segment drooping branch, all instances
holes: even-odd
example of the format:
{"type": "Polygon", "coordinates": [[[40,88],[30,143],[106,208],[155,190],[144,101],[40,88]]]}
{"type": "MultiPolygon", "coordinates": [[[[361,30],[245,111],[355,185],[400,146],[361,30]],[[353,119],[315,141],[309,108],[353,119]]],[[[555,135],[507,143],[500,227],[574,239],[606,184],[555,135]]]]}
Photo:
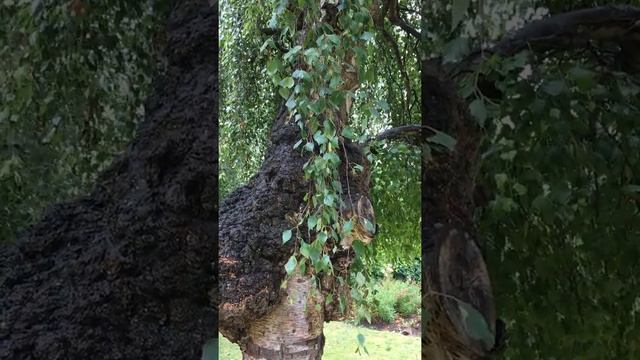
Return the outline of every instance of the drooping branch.
{"type": "MultiPolygon", "coordinates": [[[[399,49],[398,44],[388,30],[383,27],[381,29],[383,37],[389,45],[393,53],[395,58],[398,65],[399,70],[403,79],[405,90],[407,94],[414,94],[411,87],[411,83],[406,69],[405,64],[399,49]]],[[[408,111],[408,107],[405,106],[405,100],[402,96],[402,106],[404,111],[408,111]]]]}
{"type": "MultiPolygon", "coordinates": [[[[220,216],[220,332],[231,341],[239,344],[246,358],[288,358],[295,353],[295,358],[319,359],[322,351],[322,324],[325,319],[333,319],[342,301],[326,302],[324,296],[328,293],[344,295],[344,304],[349,308],[348,285],[341,285],[333,275],[326,275],[315,267],[319,260],[315,253],[306,253],[306,247],[319,245],[318,253],[330,260],[335,274],[346,274],[352,252],[337,250],[337,245],[348,248],[353,240],[348,236],[321,240],[319,229],[305,221],[313,194],[319,179],[324,181],[323,175],[315,177],[315,182],[305,176],[305,163],[312,163],[324,149],[318,146],[312,155],[293,146],[300,141],[301,132],[295,118],[284,103],[272,129],[266,156],[258,173],[245,185],[235,190],[222,202],[220,216]],[[318,291],[311,291],[311,273],[319,278],[318,291]],[[283,241],[283,232],[286,228],[290,231],[289,240],[283,241]],[[336,244],[336,250],[331,250],[330,244],[336,244]],[[302,272],[294,276],[294,268],[302,272]],[[285,266],[294,262],[293,269],[285,266]],[[302,286],[301,291],[290,291],[302,286]]],[[[341,181],[343,198],[337,199],[336,204],[353,204],[335,209],[341,218],[361,218],[359,214],[363,204],[369,204],[368,164],[359,147],[343,142],[336,152],[339,160],[336,179],[341,181]],[[350,170],[355,163],[364,169],[356,174],[350,170]]],[[[335,4],[325,3],[321,8],[322,18],[309,20],[296,35],[298,44],[304,44],[307,34],[320,36],[317,29],[330,27],[339,33],[338,16],[342,16],[335,4]]],[[[308,120],[321,123],[330,115],[337,133],[348,123],[351,100],[347,99],[337,109],[329,108],[308,115],[308,120]]],[[[342,66],[340,91],[355,91],[359,86],[359,73],[348,66],[342,66]]],[[[320,71],[300,57],[293,68],[310,73],[320,71]]],[[[343,64],[354,64],[354,52],[348,51],[336,57],[343,64]]],[[[361,221],[356,221],[352,237],[362,240],[359,232],[361,221]]],[[[312,92],[309,97],[317,100],[317,92],[312,92]]]]}

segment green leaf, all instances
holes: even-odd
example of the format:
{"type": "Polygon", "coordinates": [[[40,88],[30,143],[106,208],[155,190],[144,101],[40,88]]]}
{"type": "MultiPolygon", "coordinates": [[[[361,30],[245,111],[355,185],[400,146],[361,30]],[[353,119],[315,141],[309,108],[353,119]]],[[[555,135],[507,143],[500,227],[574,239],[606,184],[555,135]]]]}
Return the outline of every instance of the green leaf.
{"type": "Polygon", "coordinates": [[[334,152],[329,152],[331,153],[326,153],[323,155],[323,159],[331,163],[336,164],[340,164],[341,162],[341,161],[338,155],[334,152]]]}
{"type": "Polygon", "coordinates": [[[640,185],[635,185],[632,184],[624,186],[621,188],[622,192],[629,193],[640,193],[640,185]]]}
{"type": "Polygon", "coordinates": [[[359,240],[355,240],[354,242],[353,240],[352,246],[356,255],[356,258],[362,258],[365,256],[366,250],[365,246],[363,242],[359,240]]]}
{"type": "Polygon", "coordinates": [[[318,143],[320,145],[325,144],[327,141],[327,139],[325,135],[319,130],[314,134],[314,136],[313,137],[317,144],[318,143]]]}
{"type": "Polygon", "coordinates": [[[280,86],[287,88],[289,88],[293,87],[294,83],[294,81],[292,77],[286,77],[280,81],[280,86]]]}
{"type": "Polygon", "coordinates": [[[310,79],[310,77],[309,73],[303,70],[298,69],[293,72],[292,77],[298,79],[306,79],[304,80],[310,79]]]}
{"type": "Polygon", "coordinates": [[[452,17],[451,30],[455,30],[458,25],[461,21],[466,13],[468,8],[470,4],[470,0],[453,0],[451,12],[452,17]]]}
{"type": "Polygon", "coordinates": [[[351,231],[352,231],[353,227],[353,222],[354,221],[350,220],[346,222],[345,222],[343,226],[343,231],[346,235],[347,234],[351,231]]]}
{"type": "Polygon", "coordinates": [[[326,194],[328,195],[325,195],[323,202],[326,206],[333,206],[334,202],[334,196],[330,194],[326,194]]]}
{"type": "Polygon", "coordinates": [[[263,53],[266,48],[271,44],[273,44],[273,39],[271,37],[264,41],[264,42],[260,48],[260,53],[263,53]]]}
{"type": "Polygon", "coordinates": [[[324,108],[324,101],[321,99],[314,101],[310,106],[311,111],[312,111],[317,114],[322,112],[324,108]]]}
{"type": "Polygon", "coordinates": [[[446,148],[450,151],[453,151],[455,147],[457,142],[454,138],[443,132],[437,131],[436,132],[436,133],[428,138],[427,137],[427,141],[440,145],[444,146],[446,148]]]}
{"type": "Polygon", "coordinates": [[[501,191],[504,191],[505,187],[505,185],[508,181],[508,175],[504,173],[499,173],[494,175],[495,180],[497,188],[501,191]]]}
{"type": "Polygon", "coordinates": [[[523,185],[519,183],[517,183],[513,185],[513,189],[515,190],[517,194],[521,196],[526,195],[527,191],[527,188],[523,185]]]}
{"type": "Polygon", "coordinates": [[[308,48],[310,49],[305,50],[304,54],[306,58],[308,63],[313,64],[317,61],[319,57],[319,53],[317,49],[315,48],[308,48]]]}
{"type": "Polygon", "coordinates": [[[346,94],[345,91],[342,91],[338,90],[333,93],[330,97],[330,101],[332,105],[333,105],[337,108],[342,104],[345,102],[345,98],[346,94]]]}
{"type": "Polygon", "coordinates": [[[289,259],[287,263],[285,265],[285,269],[287,273],[287,274],[291,274],[294,271],[297,264],[297,260],[294,254],[289,259]]]}
{"type": "Polygon", "coordinates": [[[379,100],[378,102],[377,100],[377,106],[383,111],[388,111],[390,110],[390,106],[387,101],[383,100],[379,100]]]}
{"type": "Polygon", "coordinates": [[[370,32],[364,32],[361,36],[360,38],[365,41],[367,41],[371,40],[374,36],[374,34],[370,32]]]}
{"type": "Polygon", "coordinates": [[[323,268],[328,269],[332,268],[331,267],[331,261],[329,256],[325,254],[325,255],[322,256],[322,260],[323,268]]]}
{"type": "Polygon", "coordinates": [[[469,304],[462,301],[458,300],[458,304],[464,326],[468,334],[474,339],[483,341],[487,349],[492,349],[495,342],[495,336],[492,332],[483,315],[472,306],[469,304]]]}
{"type": "Polygon", "coordinates": [[[366,279],[362,273],[360,272],[358,272],[356,276],[356,282],[359,286],[363,286],[365,284],[366,280],[366,279]]]}
{"type": "Polygon", "coordinates": [[[278,72],[278,71],[282,66],[279,60],[278,59],[274,59],[270,61],[267,66],[267,73],[272,76],[278,72]]]}
{"type": "Polygon", "coordinates": [[[584,90],[592,88],[594,84],[594,78],[596,74],[595,72],[588,70],[578,66],[574,66],[569,72],[569,76],[580,88],[584,90]]]}
{"type": "Polygon", "coordinates": [[[314,149],[314,143],[312,142],[307,142],[304,147],[304,149],[310,152],[312,152],[314,149]]]}
{"type": "Polygon", "coordinates": [[[470,47],[468,38],[459,37],[450,41],[444,45],[443,50],[443,63],[453,62],[457,62],[470,53],[470,47]]]}
{"type": "Polygon", "coordinates": [[[297,45],[289,50],[283,57],[286,61],[289,61],[293,59],[298,53],[302,48],[300,45],[297,45]]]}
{"type": "Polygon", "coordinates": [[[487,112],[485,104],[483,99],[479,98],[471,102],[469,106],[471,115],[475,117],[481,127],[483,127],[487,117],[487,112]]]}
{"type": "Polygon", "coordinates": [[[365,229],[371,234],[374,234],[375,232],[375,226],[372,222],[365,218],[362,218],[364,222],[365,229]]]}
{"type": "Polygon", "coordinates": [[[341,40],[339,36],[334,34],[331,34],[327,36],[330,41],[335,45],[339,45],[341,42],[341,40]]]}
{"type": "Polygon", "coordinates": [[[316,225],[318,221],[318,218],[314,215],[310,215],[307,220],[307,225],[308,229],[313,229],[316,225]]]}
{"type": "Polygon", "coordinates": [[[562,80],[552,80],[554,81],[549,81],[545,83],[541,87],[543,91],[552,96],[557,96],[567,90],[566,83],[562,80]]]}
{"type": "Polygon", "coordinates": [[[292,230],[288,229],[289,230],[285,230],[282,234],[282,240],[283,244],[287,242],[291,239],[292,235],[292,230]]]}
{"type": "Polygon", "coordinates": [[[289,110],[291,110],[297,106],[296,102],[293,97],[289,97],[289,98],[285,104],[289,110]]]}
{"type": "Polygon", "coordinates": [[[288,99],[290,95],[290,91],[285,87],[280,87],[278,91],[278,92],[282,98],[287,99],[288,99]]]}
{"type": "Polygon", "coordinates": [[[314,242],[314,245],[311,245],[306,242],[303,241],[300,248],[300,254],[307,258],[309,258],[313,263],[317,262],[320,258],[321,251],[318,247],[318,243],[314,242]]]}
{"type": "Polygon", "coordinates": [[[352,128],[350,127],[344,127],[342,131],[342,136],[352,140],[356,138],[356,136],[354,133],[352,128]]]}
{"type": "Polygon", "coordinates": [[[334,76],[333,78],[332,76],[329,86],[330,88],[335,90],[339,86],[342,81],[341,77],[339,76],[334,76]]]}

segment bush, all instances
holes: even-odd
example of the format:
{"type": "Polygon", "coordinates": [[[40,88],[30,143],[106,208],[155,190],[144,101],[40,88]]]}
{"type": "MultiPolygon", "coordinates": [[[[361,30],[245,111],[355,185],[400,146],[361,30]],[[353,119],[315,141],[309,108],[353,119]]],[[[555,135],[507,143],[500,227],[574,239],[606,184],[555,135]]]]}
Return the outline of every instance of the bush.
{"type": "Polygon", "coordinates": [[[421,293],[420,288],[414,284],[410,284],[405,286],[405,287],[398,296],[396,303],[397,310],[400,314],[405,315],[420,314],[421,298],[421,293]]]}
{"type": "Polygon", "coordinates": [[[355,306],[355,319],[357,323],[362,323],[368,317],[388,323],[393,322],[398,314],[406,316],[420,313],[421,297],[421,292],[418,284],[411,282],[405,282],[389,278],[381,281],[376,284],[373,289],[366,297],[364,301],[355,306]]]}
{"type": "Polygon", "coordinates": [[[405,281],[412,281],[420,283],[421,279],[421,273],[422,265],[421,258],[415,258],[413,262],[402,263],[395,265],[393,275],[394,279],[405,281]]]}

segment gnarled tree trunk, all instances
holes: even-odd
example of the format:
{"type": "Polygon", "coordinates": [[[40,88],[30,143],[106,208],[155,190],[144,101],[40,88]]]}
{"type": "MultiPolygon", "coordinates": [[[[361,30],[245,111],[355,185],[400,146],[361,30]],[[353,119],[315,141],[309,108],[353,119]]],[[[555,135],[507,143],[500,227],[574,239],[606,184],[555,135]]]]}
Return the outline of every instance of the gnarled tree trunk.
{"type": "MultiPolygon", "coordinates": [[[[317,360],[321,358],[324,344],[323,322],[340,316],[335,304],[325,304],[325,293],[348,293],[346,286],[339,285],[332,275],[321,274],[315,285],[308,266],[306,273],[297,272],[285,280],[284,265],[295,250],[296,240],[282,244],[282,232],[296,226],[304,205],[304,197],[314,185],[304,178],[303,165],[310,158],[299,149],[294,149],[294,144],[300,140],[300,129],[283,104],[272,129],[268,150],[261,169],[248,183],[231,193],[221,205],[220,224],[220,329],[223,335],[240,346],[244,359],[281,359],[317,360]]],[[[369,199],[369,165],[359,146],[341,138],[338,152],[341,159],[340,172],[344,207],[341,209],[343,217],[363,217],[373,222],[373,212],[369,199]],[[363,166],[363,171],[356,174],[352,171],[354,164],[363,166]]],[[[344,250],[330,253],[335,275],[341,274],[345,279],[349,264],[349,252],[344,250]]],[[[338,134],[349,121],[351,101],[349,99],[331,114],[338,134]]],[[[344,65],[341,89],[355,91],[359,85],[358,74],[344,65]]],[[[325,13],[320,22],[327,22],[336,27],[338,13],[337,6],[326,2],[323,7],[325,13]]],[[[362,221],[356,221],[354,234],[356,238],[370,242],[372,234],[368,233],[362,221]]],[[[314,240],[314,232],[306,230],[305,222],[297,229],[308,244],[314,240]]],[[[329,242],[337,248],[349,247],[354,238],[346,238],[340,244],[329,242]]],[[[353,64],[353,54],[346,54],[341,64],[353,64]]],[[[303,70],[312,71],[300,60],[296,65],[303,70]]],[[[300,31],[304,34],[306,27],[306,23],[300,31]]],[[[315,114],[324,117],[328,114],[315,114]]]]}
{"type": "Polygon", "coordinates": [[[184,0],[176,3],[168,20],[165,52],[168,62],[166,73],[156,77],[151,95],[146,104],[146,117],[126,153],[103,174],[92,192],[81,199],[52,207],[41,220],[14,244],[1,244],[0,249],[0,359],[12,360],[17,359],[199,359],[204,342],[216,334],[217,310],[211,303],[208,293],[216,283],[217,207],[217,128],[217,43],[213,37],[217,30],[217,9],[204,0],[184,0]]]}
{"type": "MultiPolygon", "coordinates": [[[[246,185],[239,188],[226,197],[221,206],[219,235],[220,239],[220,330],[225,337],[240,346],[244,359],[277,359],[281,357],[293,359],[320,359],[324,343],[323,326],[325,320],[335,319],[339,316],[336,306],[325,306],[325,292],[338,286],[327,278],[313,285],[308,274],[297,273],[285,280],[285,264],[294,251],[294,240],[282,245],[282,231],[296,226],[291,220],[299,211],[311,184],[304,179],[303,164],[308,158],[292,147],[300,137],[299,127],[291,121],[283,106],[272,129],[269,148],[261,169],[246,185]]],[[[352,177],[350,192],[366,197],[368,193],[367,168],[359,180],[352,177]]],[[[345,274],[348,267],[347,251],[339,251],[331,256],[335,271],[345,274]]],[[[366,161],[356,145],[346,144],[345,148],[350,161],[366,166],[366,161]]]]}

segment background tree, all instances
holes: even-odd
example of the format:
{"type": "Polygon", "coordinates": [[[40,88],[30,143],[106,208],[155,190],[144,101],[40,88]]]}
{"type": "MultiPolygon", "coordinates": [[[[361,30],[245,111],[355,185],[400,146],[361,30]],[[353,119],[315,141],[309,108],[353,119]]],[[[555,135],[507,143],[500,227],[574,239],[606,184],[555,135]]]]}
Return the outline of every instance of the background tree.
{"type": "Polygon", "coordinates": [[[132,3],[71,1],[5,1],[0,9],[0,28],[2,60],[0,67],[0,192],[0,240],[14,240],[19,230],[39,219],[45,206],[88,192],[100,172],[104,170],[132,138],[136,124],[143,118],[145,111],[143,102],[149,92],[153,70],[162,68],[162,29],[170,2],[145,1],[132,3]]]}

